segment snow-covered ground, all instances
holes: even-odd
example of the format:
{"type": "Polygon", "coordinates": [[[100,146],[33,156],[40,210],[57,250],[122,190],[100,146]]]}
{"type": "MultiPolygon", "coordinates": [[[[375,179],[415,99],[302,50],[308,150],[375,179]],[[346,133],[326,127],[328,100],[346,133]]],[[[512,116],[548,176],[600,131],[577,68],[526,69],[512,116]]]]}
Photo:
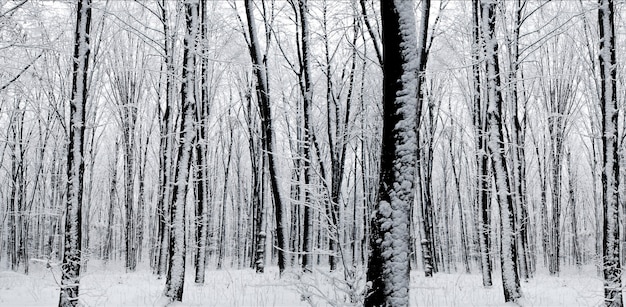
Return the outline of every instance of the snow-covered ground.
{"type": "MultiPolygon", "coordinates": [[[[276,268],[269,268],[265,274],[255,274],[252,269],[207,271],[205,284],[201,286],[193,284],[193,275],[189,271],[186,280],[183,303],[176,306],[325,306],[334,303],[340,306],[349,306],[348,286],[340,281],[343,275],[328,275],[321,270],[311,275],[300,277],[295,274],[288,274],[280,280],[276,268]]],[[[81,282],[81,296],[85,306],[159,306],[164,280],[159,280],[146,268],[127,274],[118,264],[105,266],[91,262],[81,282]]],[[[487,289],[482,287],[480,274],[436,274],[434,278],[424,278],[422,272],[414,271],[411,282],[411,301],[413,306],[505,306],[498,276],[494,281],[494,287],[487,289]]],[[[523,299],[520,303],[524,306],[597,306],[602,304],[602,280],[597,276],[594,267],[587,267],[580,271],[566,268],[559,278],[542,273],[527,282],[522,282],[523,299]]],[[[59,273],[58,268],[48,269],[43,264],[33,264],[29,275],[0,270],[0,306],[56,306],[58,302],[58,287],[59,273]]],[[[358,281],[354,287],[357,291],[363,287],[358,281]]]]}

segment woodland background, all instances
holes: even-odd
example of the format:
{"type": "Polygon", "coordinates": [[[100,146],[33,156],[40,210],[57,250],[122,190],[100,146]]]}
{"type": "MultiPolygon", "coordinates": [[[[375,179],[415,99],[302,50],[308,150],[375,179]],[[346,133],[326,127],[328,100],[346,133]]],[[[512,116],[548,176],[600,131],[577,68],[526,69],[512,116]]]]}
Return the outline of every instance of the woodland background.
{"type": "MultiPolygon", "coordinates": [[[[167,275],[171,230],[181,224],[188,266],[196,269],[195,282],[203,282],[206,269],[255,267],[261,273],[266,264],[284,267],[319,267],[342,271],[346,281],[362,278],[368,257],[370,222],[377,198],[382,126],[382,65],[379,4],[374,1],[309,1],[304,12],[297,1],[199,1],[193,22],[189,23],[189,2],[160,1],[93,1],[86,95],[83,185],[81,262],[85,271],[92,260],[117,263],[130,272],[147,263],[157,276],[167,275]],[[258,68],[262,68],[267,90],[258,91],[258,68]],[[174,195],[181,180],[189,184],[188,194],[174,195]],[[186,174],[178,175],[181,159],[189,161],[186,174]],[[269,134],[274,138],[270,156],[265,146],[269,134]],[[256,24],[256,38],[249,29],[250,15],[256,24]],[[256,44],[259,54],[251,56],[251,44],[256,44]],[[185,93],[194,97],[194,104],[187,104],[185,93]],[[195,138],[184,138],[191,126],[195,138]],[[188,158],[177,154],[183,146],[188,158]]],[[[599,64],[598,2],[592,1],[498,1],[494,13],[502,93],[502,119],[512,193],[516,199],[514,213],[519,277],[530,279],[538,269],[546,268],[557,276],[564,266],[603,265],[603,196],[602,91],[599,64]]],[[[475,99],[487,99],[488,92],[475,84],[488,78],[477,42],[474,1],[417,1],[414,8],[419,27],[424,61],[420,76],[417,185],[411,216],[411,266],[426,272],[482,272],[486,284],[485,257],[496,269],[500,264],[501,220],[485,143],[481,143],[481,125],[488,111],[480,108],[475,99]]],[[[74,40],[75,1],[0,1],[0,218],[1,222],[0,266],[27,274],[33,261],[61,262],[66,223],[70,110],[74,40]]],[[[617,57],[618,155],[624,162],[624,72],[623,57],[617,57]]],[[[615,3],[616,53],[624,53],[623,2],[615,3]]],[[[619,215],[626,209],[624,164],[619,162],[619,215]]],[[[625,248],[622,228],[619,249],[625,248]]]]}

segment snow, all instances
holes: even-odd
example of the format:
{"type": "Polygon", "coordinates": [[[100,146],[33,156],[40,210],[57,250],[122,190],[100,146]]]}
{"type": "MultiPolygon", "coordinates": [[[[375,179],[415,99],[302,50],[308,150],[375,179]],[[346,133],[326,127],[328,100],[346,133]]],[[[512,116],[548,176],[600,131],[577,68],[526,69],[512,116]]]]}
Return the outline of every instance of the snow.
{"type": "MultiPolygon", "coordinates": [[[[191,282],[185,284],[183,301],[172,306],[324,306],[334,303],[343,306],[360,305],[359,301],[351,305],[341,283],[342,274],[338,273],[330,276],[326,268],[320,267],[311,274],[300,279],[288,273],[283,279],[278,279],[278,267],[268,267],[266,274],[255,274],[254,269],[207,271],[205,284],[200,286],[191,282]]],[[[81,300],[88,306],[163,306],[166,301],[160,300],[165,280],[160,280],[145,267],[139,266],[137,272],[125,274],[123,263],[112,263],[105,267],[102,263],[90,262],[81,281],[81,300]]],[[[425,278],[422,271],[411,271],[410,306],[516,306],[505,304],[499,275],[494,275],[494,287],[483,288],[480,274],[436,274],[431,278],[425,278]]],[[[560,277],[550,276],[547,271],[538,272],[537,276],[522,284],[523,297],[518,303],[523,306],[597,306],[603,303],[602,279],[598,277],[594,266],[587,266],[580,271],[565,266],[560,277]]],[[[42,263],[33,263],[31,275],[26,275],[9,271],[0,271],[0,306],[57,306],[59,289],[55,279],[59,280],[60,272],[58,266],[48,269],[42,263]]],[[[364,275],[357,273],[361,281],[356,283],[356,291],[364,287],[364,275]]],[[[193,270],[187,270],[189,280],[193,280],[193,270]]]]}

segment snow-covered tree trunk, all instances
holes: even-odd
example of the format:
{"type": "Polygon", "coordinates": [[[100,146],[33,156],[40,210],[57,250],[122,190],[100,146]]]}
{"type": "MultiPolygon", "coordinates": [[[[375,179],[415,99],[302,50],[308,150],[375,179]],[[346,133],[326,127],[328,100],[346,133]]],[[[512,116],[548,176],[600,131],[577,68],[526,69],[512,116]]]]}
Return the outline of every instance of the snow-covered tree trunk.
{"type": "Polygon", "coordinates": [[[207,5],[206,1],[200,1],[200,25],[199,46],[202,51],[200,62],[201,71],[200,94],[200,102],[197,103],[196,112],[197,132],[198,136],[195,146],[195,155],[196,160],[195,165],[195,185],[196,199],[194,223],[196,244],[195,247],[195,283],[204,283],[206,264],[206,250],[208,238],[208,232],[207,228],[209,219],[208,212],[208,190],[207,186],[208,174],[207,170],[208,166],[206,153],[207,149],[207,123],[210,109],[209,100],[208,59],[206,54],[204,54],[208,46],[206,46],[208,28],[207,23],[207,5]]]}
{"type": "Polygon", "coordinates": [[[194,90],[196,65],[196,41],[198,28],[199,0],[186,0],[184,4],[186,27],[184,40],[182,81],[181,86],[182,115],[180,121],[181,128],[175,172],[175,176],[172,191],[172,203],[170,215],[171,230],[170,234],[169,253],[170,260],[164,294],[170,301],[182,301],[185,272],[186,248],[186,198],[189,187],[189,177],[191,169],[192,153],[196,130],[194,123],[196,103],[194,90]]]}
{"type": "Polygon", "coordinates": [[[430,181],[426,179],[430,176],[432,168],[432,163],[430,152],[432,136],[427,132],[422,137],[422,131],[428,131],[426,126],[424,130],[420,129],[421,123],[423,101],[425,97],[425,75],[424,75],[427,63],[428,53],[428,26],[430,14],[430,0],[426,0],[422,2],[422,12],[418,37],[418,59],[417,100],[420,107],[416,108],[416,115],[418,155],[416,171],[418,180],[419,206],[421,215],[421,219],[419,227],[422,238],[420,243],[422,252],[422,258],[426,277],[432,277],[437,268],[435,263],[434,236],[433,226],[432,191],[430,181]],[[423,144],[425,148],[418,148],[423,144]]]}
{"type": "Polygon", "coordinates": [[[598,20],[600,33],[599,60],[601,79],[601,102],[602,122],[603,162],[602,175],[604,214],[603,233],[604,235],[603,250],[604,297],[606,306],[623,306],[622,288],[621,279],[622,271],[620,261],[620,253],[619,242],[620,238],[619,215],[619,181],[618,140],[618,114],[616,81],[617,69],[615,43],[614,14],[614,0],[599,0],[598,20]]]}
{"type": "Polygon", "coordinates": [[[371,223],[370,243],[371,247],[367,273],[368,293],[365,300],[365,306],[409,306],[410,265],[409,258],[411,241],[409,221],[414,194],[414,178],[417,148],[416,143],[417,67],[417,40],[413,1],[396,0],[390,1],[381,1],[383,56],[383,129],[378,197],[371,223]]]}
{"type": "Polygon", "coordinates": [[[492,286],[492,270],[490,254],[491,248],[490,231],[491,213],[490,177],[489,170],[487,148],[486,121],[486,102],[482,97],[481,90],[482,86],[481,81],[480,65],[481,61],[480,16],[479,0],[472,0],[473,30],[472,58],[473,102],[474,107],[473,120],[476,137],[476,167],[477,171],[476,182],[477,189],[476,200],[479,216],[478,228],[480,251],[480,263],[483,286],[487,287],[492,286]]]}
{"type": "Polygon", "coordinates": [[[157,240],[157,249],[155,263],[155,272],[159,278],[166,273],[169,260],[169,239],[170,233],[169,220],[171,203],[172,165],[174,160],[172,155],[174,142],[173,138],[174,122],[174,111],[172,106],[176,100],[175,97],[175,74],[173,49],[174,47],[174,40],[169,25],[169,21],[166,0],[161,0],[161,20],[163,28],[164,39],[163,50],[163,61],[162,65],[164,69],[161,73],[165,75],[165,103],[164,107],[158,106],[158,110],[160,126],[159,167],[159,187],[156,214],[158,219],[157,240]]]}
{"type": "Polygon", "coordinates": [[[487,77],[487,122],[488,146],[491,157],[493,173],[497,198],[499,204],[501,220],[501,265],[504,296],[506,301],[516,301],[521,295],[516,257],[517,255],[515,237],[515,203],[513,198],[504,142],[502,108],[502,98],[499,66],[498,59],[498,43],[495,36],[496,0],[482,0],[481,5],[481,18],[487,77]]]}
{"type": "Polygon", "coordinates": [[[278,262],[279,270],[282,274],[287,264],[285,253],[288,249],[283,218],[283,204],[278,182],[278,174],[275,156],[274,132],[272,126],[271,108],[271,103],[265,63],[262,59],[259,43],[257,36],[254,13],[254,6],[252,0],[245,0],[244,4],[248,23],[249,49],[257,84],[257,93],[259,108],[261,116],[261,124],[263,143],[263,148],[267,155],[267,160],[271,187],[275,210],[276,230],[278,249],[278,262]]]}
{"type": "Polygon", "coordinates": [[[513,28],[507,43],[509,58],[509,67],[507,79],[508,84],[508,94],[511,117],[510,137],[514,146],[511,151],[510,157],[512,168],[510,173],[512,186],[516,205],[516,224],[518,227],[518,234],[516,240],[520,273],[526,280],[529,276],[529,272],[526,255],[527,243],[527,224],[528,218],[526,212],[527,210],[525,184],[526,186],[525,155],[524,146],[525,134],[525,117],[521,117],[519,113],[524,111],[525,106],[520,104],[519,91],[520,83],[518,80],[520,73],[520,65],[519,46],[520,30],[523,21],[521,16],[523,11],[520,0],[513,1],[513,28]]]}
{"type": "MultiPolygon", "coordinates": [[[[304,158],[302,162],[304,181],[305,202],[304,207],[303,244],[303,251],[302,266],[304,270],[311,271],[312,261],[313,257],[312,253],[313,233],[313,217],[314,209],[311,205],[311,194],[310,190],[311,176],[311,163],[312,159],[311,154],[311,149],[314,145],[313,132],[311,125],[311,110],[313,94],[311,75],[310,40],[310,31],[308,21],[308,0],[298,0],[298,12],[300,17],[301,37],[301,46],[300,87],[303,98],[303,140],[302,151],[304,158]]],[[[332,270],[334,260],[330,260],[330,265],[332,270]]],[[[333,252],[331,247],[331,254],[333,252]]]]}
{"type": "Polygon", "coordinates": [[[70,104],[69,140],[67,160],[67,174],[68,178],[63,260],[61,267],[62,274],[61,279],[59,306],[63,307],[79,305],[79,295],[80,269],[82,260],[81,215],[83,188],[84,159],[85,115],[87,100],[87,80],[89,65],[90,46],[91,0],[79,0],[77,6],[76,23],[73,62],[72,90],[70,104]]]}

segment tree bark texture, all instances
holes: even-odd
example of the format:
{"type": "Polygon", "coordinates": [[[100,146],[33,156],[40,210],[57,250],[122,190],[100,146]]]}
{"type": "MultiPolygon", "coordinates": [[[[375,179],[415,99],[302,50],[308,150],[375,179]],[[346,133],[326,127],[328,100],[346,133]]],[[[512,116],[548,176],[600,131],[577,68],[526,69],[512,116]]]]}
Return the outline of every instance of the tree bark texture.
{"type": "Polygon", "coordinates": [[[67,176],[68,180],[67,189],[66,218],[65,226],[63,259],[61,267],[62,272],[59,305],[60,307],[79,306],[79,298],[80,269],[82,264],[81,227],[83,187],[84,161],[85,119],[85,112],[87,105],[87,80],[89,68],[90,44],[91,0],[79,0],[77,7],[77,11],[72,74],[72,89],[70,105],[69,141],[67,159],[67,176]]]}
{"type": "Polygon", "coordinates": [[[411,241],[409,223],[414,194],[414,177],[416,161],[416,140],[417,70],[418,66],[416,45],[415,20],[412,1],[381,1],[383,54],[383,129],[378,197],[371,223],[370,243],[371,247],[367,273],[367,282],[371,285],[365,300],[365,306],[407,306],[409,302],[410,265],[409,258],[411,241]]]}
{"type": "Polygon", "coordinates": [[[603,200],[604,207],[603,214],[604,219],[603,228],[603,266],[605,306],[623,306],[622,288],[621,279],[622,271],[620,261],[620,253],[619,242],[620,238],[619,215],[619,175],[618,140],[618,130],[617,81],[616,54],[615,47],[614,4],[612,0],[599,0],[598,20],[600,33],[599,60],[601,79],[601,92],[602,132],[603,154],[604,158],[602,172],[603,200]]]}

